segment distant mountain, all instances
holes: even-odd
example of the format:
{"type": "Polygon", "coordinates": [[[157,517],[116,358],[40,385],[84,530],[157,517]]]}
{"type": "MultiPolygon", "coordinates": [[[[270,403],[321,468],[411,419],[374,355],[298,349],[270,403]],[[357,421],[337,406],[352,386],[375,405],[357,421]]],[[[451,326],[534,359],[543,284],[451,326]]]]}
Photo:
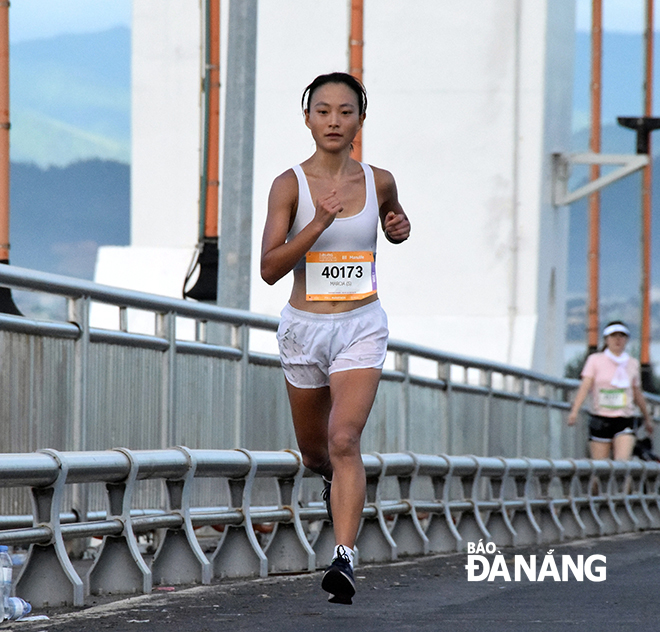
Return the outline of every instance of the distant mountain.
{"type": "Polygon", "coordinates": [[[11,164],[11,243],[10,260],[13,265],[92,280],[98,245],[128,245],[130,238],[130,169],[128,165],[111,161],[91,160],[72,164],[66,167],[51,167],[44,170],[35,165],[11,164]]]}
{"type": "MultiPolygon", "coordinates": [[[[639,346],[641,314],[639,297],[633,297],[626,299],[605,299],[600,302],[599,316],[601,324],[617,320],[622,320],[628,324],[631,332],[631,338],[633,346],[639,346]]],[[[567,323],[566,342],[586,342],[587,309],[585,300],[581,298],[572,298],[567,301],[566,309],[567,323]]],[[[660,301],[654,300],[651,304],[651,332],[652,340],[657,341],[660,337],[660,301]]]]}
{"type": "MultiPolygon", "coordinates": [[[[63,36],[11,45],[12,157],[12,261],[18,265],[90,278],[97,244],[129,244],[129,166],[130,154],[130,31],[123,27],[100,33],[63,36]]],[[[602,191],[602,259],[601,292],[603,297],[637,297],[639,284],[640,178],[637,173],[602,191]]],[[[616,125],[615,116],[641,113],[642,36],[606,32],[604,36],[603,127],[603,151],[610,153],[634,153],[635,134],[616,125]]],[[[589,34],[576,33],[573,151],[582,151],[588,148],[589,76],[589,34]]],[[[585,199],[570,206],[569,289],[573,295],[586,292],[587,228],[587,204],[585,199]]],[[[654,185],[654,281],[660,287],[660,191],[654,185]]],[[[576,172],[573,188],[587,172],[576,172]]],[[[660,104],[660,82],[656,82],[656,103],[660,104]]],[[[660,149],[660,131],[656,133],[655,147],[660,149]]],[[[656,170],[656,183],[660,173],[660,162],[656,170]]]]}
{"type": "MultiPolygon", "coordinates": [[[[12,44],[10,51],[11,142],[11,263],[19,266],[92,280],[98,245],[128,245],[130,240],[130,146],[131,34],[128,28],[118,27],[101,33],[69,35],[12,44]]],[[[36,313],[52,317],[50,303],[43,309],[37,300],[36,313]]]]}
{"type": "Polygon", "coordinates": [[[46,39],[22,42],[12,45],[10,51],[11,145],[11,161],[34,163],[44,168],[52,165],[64,166],[76,161],[98,158],[129,163],[130,157],[131,35],[129,28],[119,27],[104,32],[88,34],[64,35],[46,39]]]}

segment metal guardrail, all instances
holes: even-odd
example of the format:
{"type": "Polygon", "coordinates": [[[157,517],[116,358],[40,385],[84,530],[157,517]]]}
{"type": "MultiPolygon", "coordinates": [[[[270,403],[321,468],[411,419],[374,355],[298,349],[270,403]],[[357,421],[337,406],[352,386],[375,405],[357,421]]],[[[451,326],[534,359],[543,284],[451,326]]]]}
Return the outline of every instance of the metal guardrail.
{"type": "MultiPolygon", "coordinates": [[[[0,453],[0,480],[0,543],[31,546],[17,583],[17,593],[35,605],[83,604],[87,594],[148,592],[154,584],[207,583],[214,577],[262,576],[269,572],[311,570],[328,562],[334,542],[312,477],[307,479],[296,452],[271,452],[295,445],[278,357],[251,345],[257,329],[272,335],[279,321],[275,318],[141,293],[4,265],[0,267],[0,285],[66,297],[69,322],[50,322],[0,314],[0,453]],[[92,568],[81,579],[66,550],[93,536],[104,539],[92,568]],[[91,327],[90,313],[93,302],[117,308],[117,330],[91,327]],[[208,524],[225,530],[209,556],[202,550],[194,529],[208,524]],[[154,333],[129,332],[129,311],[149,311],[154,317],[154,333]],[[164,534],[151,565],[141,551],[139,538],[154,531],[164,534]],[[186,319],[194,323],[194,340],[177,337],[177,322],[186,319]],[[218,343],[213,328],[224,325],[232,329],[231,343],[218,343]],[[259,533],[258,524],[272,524],[272,534],[259,533]],[[32,489],[32,514],[26,501],[25,488],[32,489]],[[106,451],[117,444],[131,447],[106,451]]],[[[660,527],[658,464],[594,462],[580,459],[586,452],[586,432],[563,424],[577,382],[391,340],[389,359],[362,444],[369,485],[358,546],[361,561],[387,561],[403,555],[462,550],[467,542],[488,539],[505,546],[660,527]],[[469,457],[429,456],[420,454],[477,454],[469,457]]],[[[660,398],[648,395],[655,418],[660,408],[660,398]]]]}
{"type": "MultiPolygon", "coordinates": [[[[213,578],[265,576],[269,573],[312,571],[328,564],[334,541],[323,502],[305,502],[304,485],[320,485],[320,480],[310,475],[295,452],[252,452],[245,450],[195,450],[181,447],[155,451],[116,450],[78,453],[46,450],[33,454],[0,454],[0,484],[4,487],[31,487],[34,515],[4,517],[0,526],[0,544],[31,545],[16,584],[16,593],[36,606],[68,604],[82,607],[88,594],[149,593],[154,585],[209,584],[213,578]],[[105,483],[108,509],[83,516],[67,511],[64,500],[67,485],[105,483]],[[78,574],[67,552],[68,541],[100,536],[104,540],[84,580],[78,574]],[[142,481],[159,480],[167,490],[168,509],[135,509],[136,490],[142,481]],[[206,479],[229,486],[229,504],[201,507],[193,505],[194,487],[206,479]],[[224,526],[215,549],[207,554],[202,549],[194,528],[205,525],[224,526]],[[150,565],[139,548],[139,536],[157,530],[162,531],[159,547],[150,565]],[[262,479],[276,482],[265,504],[256,505],[252,494],[256,481],[262,479]],[[257,536],[257,525],[272,524],[269,536],[257,536]]],[[[469,543],[492,542],[498,547],[559,542],[577,538],[660,528],[660,464],[653,462],[626,462],[432,455],[396,453],[362,455],[367,475],[367,496],[357,546],[360,562],[388,562],[400,557],[466,550],[469,543]]]]}
{"type": "MultiPolygon", "coordinates": [[[[136,449],[156,449],[181,444],[196,448],[246,448],[252,450],[274,450],[296,447],[278,357],[254,342],[264,333],[272,341],[278,318],[126,290],[2,264],[0,268],[0,285],[62,297],[68,301],[68,322],[50,322],[0,314],[0,425],[7,430],[0,435],[0,451],[29,452],[43,448],[78,451],[108,449],[120,444],[136,449]],[[117,330],[92,328],[89,313],[97,303],[116,309],[117,330]],[[128,330],[130,310],[152,313],[154,328],[153,335],[128,330]],[[233,333],[230,344],[214,342],[214,327],[229,326],[233,333]],[[177,335],[177,326],[185,321],[194,326],[194,339],[186,340],[177,335]]],[[[393,452],[405,451],[458,454],[516,456],[583,457],[586,453],[586,428],[567,427],[564,422],[577,381],[556,378],[510,366],[443,352],[391,339],[383,379],[363,437],[363,451],[393,452]]],[[[660,397],[648,395],[655,417],[660,410],[660,397]]]]}

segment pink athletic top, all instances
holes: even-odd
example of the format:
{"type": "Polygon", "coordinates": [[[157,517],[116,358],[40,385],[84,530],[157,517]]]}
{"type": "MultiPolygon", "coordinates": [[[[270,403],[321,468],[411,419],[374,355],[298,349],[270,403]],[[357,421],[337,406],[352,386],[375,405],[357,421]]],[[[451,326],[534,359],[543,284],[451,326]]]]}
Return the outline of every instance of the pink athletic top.
{"type": "Polygon", "coordinates": [[[633,396],[633,385],[639,386],[641,382],[639,361],[632,357],[627,361],[626,372],[630,379],[631,386],[624,388],[614,386],[610,383],[614,377],[617,368],[617,364],[600,351],[589,356],[581,374],[583,378],[588,377],[593,378],[594,382],[591,392],[593,414],[606,417],[629,417],[635,415],[635,408],[633,396]]]}

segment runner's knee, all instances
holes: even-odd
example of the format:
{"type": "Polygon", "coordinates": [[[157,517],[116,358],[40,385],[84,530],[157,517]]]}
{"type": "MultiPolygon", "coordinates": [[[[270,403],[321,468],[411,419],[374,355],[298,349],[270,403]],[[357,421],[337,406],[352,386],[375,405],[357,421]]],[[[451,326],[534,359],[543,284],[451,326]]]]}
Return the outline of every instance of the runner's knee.
{"type": "Polygon", "coordinates": [[[355,456],[360,454],[360,434],[347,430],[341,430],[331,433],[329,440],[330,459],[355,456]]]}
{"type": "Polygon", "coordinates": [[[306,452],[302,452],[302,457],[303,465],[313,472],[326,476],[332,471],[328,452],[308,451],[306,452]]]}

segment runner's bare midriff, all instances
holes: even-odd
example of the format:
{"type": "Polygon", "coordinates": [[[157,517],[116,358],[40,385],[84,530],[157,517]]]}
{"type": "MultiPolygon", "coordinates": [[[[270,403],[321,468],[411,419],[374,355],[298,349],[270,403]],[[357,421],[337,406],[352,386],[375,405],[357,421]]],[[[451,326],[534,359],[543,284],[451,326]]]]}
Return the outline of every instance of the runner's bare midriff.
{"type": "Polygon", "coordinates": [[[341,313],[353,310],[378,300],[377,294],[373,294],[365,298],[357,300],[321,301],[306,301],[306,274],[304,269],[299,270],[294,270],[294,281],[292,291],[289,302],[291,306],[302,311],[324,314],[341,313]]]}

